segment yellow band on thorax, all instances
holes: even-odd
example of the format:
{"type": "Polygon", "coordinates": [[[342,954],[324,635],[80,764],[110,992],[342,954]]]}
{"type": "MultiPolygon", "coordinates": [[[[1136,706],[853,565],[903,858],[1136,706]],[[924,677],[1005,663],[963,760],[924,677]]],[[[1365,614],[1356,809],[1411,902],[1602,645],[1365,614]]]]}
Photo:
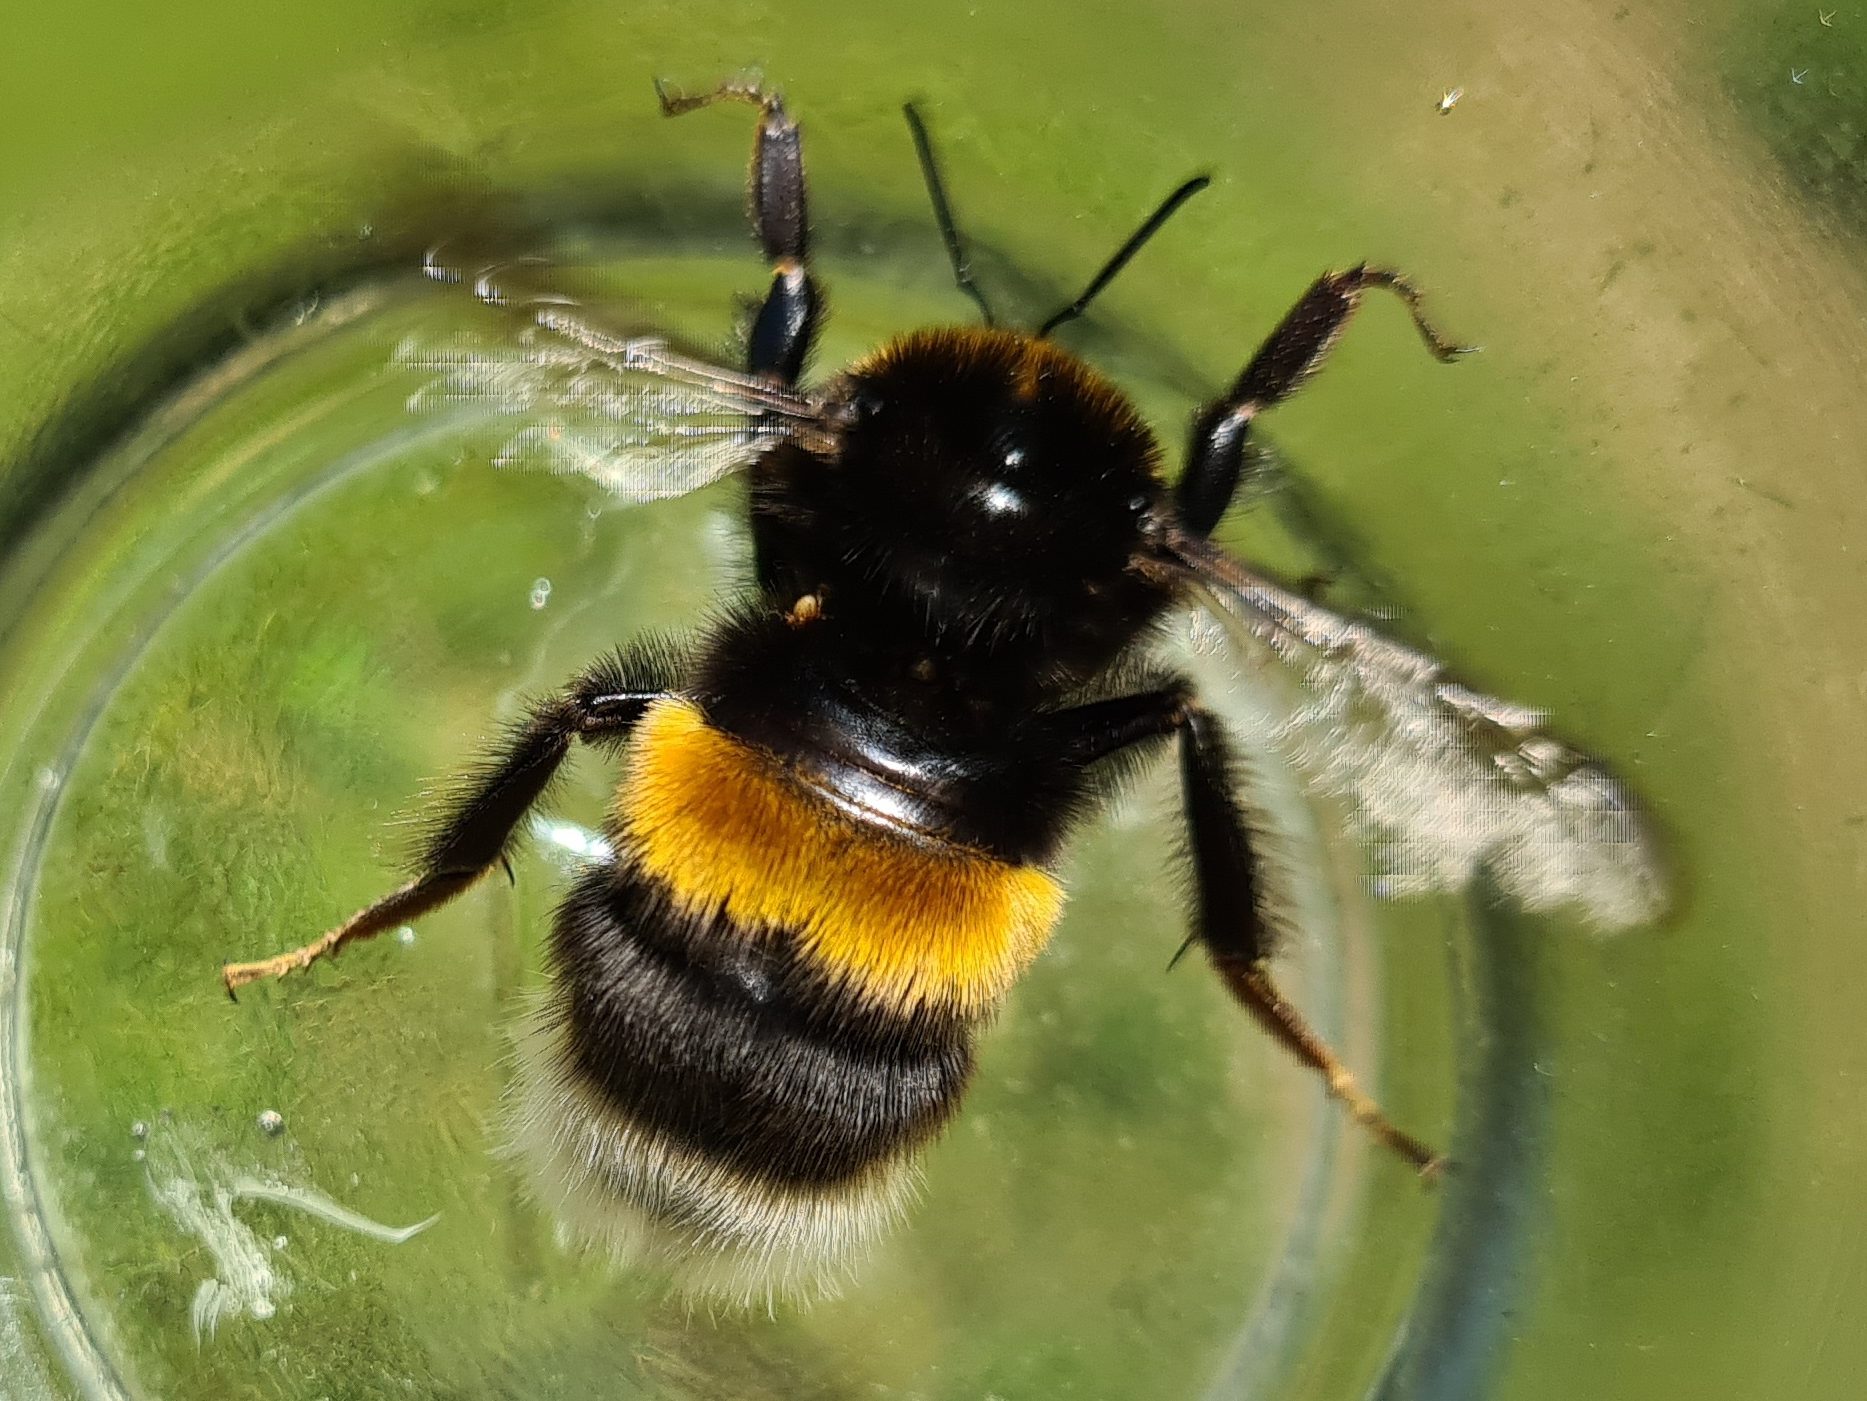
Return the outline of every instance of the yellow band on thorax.
{"type": "Polygon", "coordinates": [[[832,977],[881,1004],[899,1008],[925,1003],[978,1011],[993,1005],[1041,949],[1062,907],[1062,890],[1051,876],[1036,867],[1014,865],[969,848],[910,842],[845,816],[773,757],[714,729],[689,702],[669,699],[655,702],[637,727],[617,797],[620,828],[629,853],[692,911],[724,910],[755,935],[791,930],[803,953],[832,977]]]}

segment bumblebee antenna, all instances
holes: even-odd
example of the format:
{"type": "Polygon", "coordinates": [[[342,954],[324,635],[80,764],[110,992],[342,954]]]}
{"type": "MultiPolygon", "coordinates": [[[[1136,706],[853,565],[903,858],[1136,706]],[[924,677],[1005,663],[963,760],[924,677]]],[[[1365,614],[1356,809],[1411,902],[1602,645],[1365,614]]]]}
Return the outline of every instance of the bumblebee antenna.
{"type": "Polygon", "coordinates": [[[970,265],[958,232],[926,127],[914,103],[909,101],[903,107],[940,233],[946,248],[956,283],[961,291],[975,302],[982,314],[986,326],[996,326],[996,318],[984,294],[972,279],[970,265]]]}
{"type": "Polygon", "coordinates": [[[1081,316],[1088,306],[1186,201],[1210,184],[1210,176],[1202,174],[1188,179],[1167,197],[1094,276],[1081,294],[1071,303],[1047,319],[1034,334],[1039,339],[1045,339],[1058,327],[1081,316]]]}

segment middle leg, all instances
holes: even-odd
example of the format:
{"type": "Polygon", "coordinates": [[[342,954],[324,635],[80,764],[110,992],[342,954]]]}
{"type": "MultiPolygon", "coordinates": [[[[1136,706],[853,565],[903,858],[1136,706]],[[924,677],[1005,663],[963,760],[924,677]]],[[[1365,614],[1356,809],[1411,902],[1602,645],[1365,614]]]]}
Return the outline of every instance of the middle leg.
{"type": "Polygon", "coordinates": [[[1437,1172],[1442,1161],[1433,1150],[1392,1123],[1329,1046],[1279,990],[1272,969],[1270,927],[1264,915],[1265,894],[1225,736],[1216,717],[1196,704],[1190,687],[1179,685],[1085,705],[1052,717],[1050,732],[1060,758],[1084,766],[1140,743],[1178,733],[1183,797],[1188,824],[1195,891],[1194,934],[1232,995],[1275,1041],[1323,1078],[1327,1089],[1375,1138],[1426,1176],[1437,1172]]]}
{"type": "Polygon", "coordinates": [[[449,903],[505,859],[518,823],[549,787],[574,739],[613,744],[629,731],[654,699],[669,693],[662,676],[625,677],[620,663],[606,662],[590,669],[558,697],[534,706],[508,738],[467,781],[454,803],[441,815],[426,843],[413,878],[309,943],[262,960],[224,965],[221,978],[230,996],[247,983],[300,971],[352,942],[371,937],[449,903]]]}

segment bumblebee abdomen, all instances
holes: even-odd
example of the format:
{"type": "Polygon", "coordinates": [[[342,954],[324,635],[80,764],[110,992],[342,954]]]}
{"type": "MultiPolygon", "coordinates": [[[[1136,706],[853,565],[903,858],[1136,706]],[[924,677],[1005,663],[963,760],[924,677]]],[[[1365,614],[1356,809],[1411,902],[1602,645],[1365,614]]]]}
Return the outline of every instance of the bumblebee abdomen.
{"type": "Polygon", "coordinates": [[[627,866],[595,874],[580,885],[560,913],[555,939],[567,1068],[615,1113],[720,1169],[757,1178],[779,1190],[833,1189],[914,1148],[939,1127],[962,1093],[971,1069],[971,1019],[939,1014],[904,1015],[866,1011],[822,979],[779,932],[750,930],[725,911],[684,910],[653,877],[627,866]]]}
{"type": "Polygon", "coordinates": [[[751,1293],[812,1289],[893,1221],[912,1192],[914,1155],[957,1108],[972,1069],[972,1034],[1046,938],[1062,897],[1049,875],[966,849],[910,842],[845,814],[788,772],[781,760],[719,732],[685,701],[653,705],[631,740],[617,802],[615,863],[587,874],[560,910],[552,944],[557,984],[522,1057],[519,1138],[540,1169],[541,1188],[579,1231],[624,1252],[657,1255],[693,1288],[751,1293]]]}

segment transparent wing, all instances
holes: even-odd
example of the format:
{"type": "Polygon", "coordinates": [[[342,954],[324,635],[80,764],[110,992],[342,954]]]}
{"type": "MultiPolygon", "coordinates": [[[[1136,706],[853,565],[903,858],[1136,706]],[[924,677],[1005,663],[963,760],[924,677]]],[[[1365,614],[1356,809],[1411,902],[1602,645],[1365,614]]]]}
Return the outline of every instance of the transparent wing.
{"type": "Polygon", "coordinates": [[[639,504],[687,494],[744,468],[781,441],[813,442],[832,434],[819,400],[680,353],[660,336],[622,334],[601,327],[568,295],[526,288],[524,275],[538,260],[518,260],[467,275],[431,257],[425,267],[436,280],[467,284],[482,301],[507,310],[511,319],[482,333],[438,341],[410,337],[397,348],[395,362],[431,376],[410,399],[412,409],[477,404],[511,427],[494,456],[495,465],[586,476],[623,501],[639,504]]]}
{"type": "Polygon", "coordinates": [[[1204,540],[1181,536],[1172,545],[1190,571],[1206,613],[1194,616],[1194,650],[1274,666],[1294,684],[1287,718],[1270,741],[1311,785],[1344,798],[1377,862],[1377,889],[1394,896],[1460,888],[1482,870],[1507,894],[1531,910],[1571,906],[1599,928],[1621,928],[1655,919],[1666,906],[1666,878],[1655,840],[1631,793],[1599,763],[1547,733],[1543,713],[1478,693],[1455,680],[1435,658],[1387,638],[1363,621],[1337,614],[1259,574],[1204,540]]]}

